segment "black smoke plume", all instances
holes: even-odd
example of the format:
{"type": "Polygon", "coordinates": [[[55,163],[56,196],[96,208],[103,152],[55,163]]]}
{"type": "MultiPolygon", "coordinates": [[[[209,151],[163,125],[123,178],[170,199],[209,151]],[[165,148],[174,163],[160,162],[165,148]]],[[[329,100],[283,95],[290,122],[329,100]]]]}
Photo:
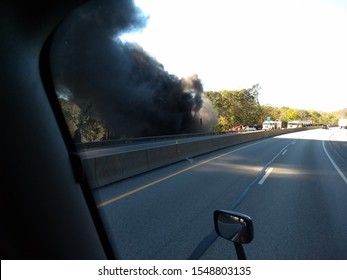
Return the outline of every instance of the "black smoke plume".
{"type": "Polygon", "coordinates": [[[204,96],[202,83],[196,74],[186,78],[179,78],[168,73],[160,63],[142,49],[139,45],[132,43],[124,43],[119,38],[122,34],[144,28],[146,23],[147,19],[132,1],[124,0],[95,0],[78,9],[67,19],[61,25],[56,32],[52,46],[52,56],[53,74],[57,90],[69,92],[69,98],[79,106],[91,106],[92,110],[101,117],[116,138],[123,136],[134,137],[203,132],[210,131],[215,121],[215,113],[210,102],[204,96]]]}

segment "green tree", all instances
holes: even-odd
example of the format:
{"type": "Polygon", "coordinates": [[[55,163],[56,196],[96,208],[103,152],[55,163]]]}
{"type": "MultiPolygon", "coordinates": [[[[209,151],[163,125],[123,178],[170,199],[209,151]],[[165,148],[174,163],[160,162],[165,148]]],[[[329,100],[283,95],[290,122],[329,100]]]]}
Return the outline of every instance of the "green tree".
{"type": "Polygon", "coordinates": [[[216,130],[222,131],[238,125],[251,125],[259,123],[262,117],[262,110],[259,104],[258,98],[260,87],[258,84],[247,89],[237,90],[211,91],[204,93],[209,98],[218,114],[218,122],[216,130]]]}
{"type": "Polygon", "coordinates": [[[305,110],[301,110],[303,109],[299,110],[298,111],[299,119],[302,120],[307,120],[311,119],[311,115],[309,111],[305,110]]]}
{"type": "Polygon", "coordinates": [[[338,119],[334,114],[330,113],[323,113],[322,116],[322,123],[325,124],[336,124],[338,123],[338,119]]]}
{"type": "Polygon", "coordinates": [[[311,121],[312,119],[313,123],[317,124],[321,124],[322,122],[322,117],[321,113],[320,113],[316,111],[310,111],[311,121]]]}
{"type": "Polygon", "coordinates": [[[287,111],[287,117],[288,121],[290,121],[299,120],[300,118],[300,117],[299,113],[297,109],[289,108],[287,111]]]}
{"type": "Polygon", "coordinates": [[[269,105],[261,105],[261,119],[260,123],[263,123],[269,116],[271,120],[282,119],[281,115],[282,113],[280,109],[275,107],[273,107],[269,105]]]}
{"type": "Polygon", "coordinates": [[[92,109],[92,105],[87,106],[82,109],[70,100],[63,99],[59,99],[63,113],[71,134],[75,142],[91,142],[100,141],[104,139],[106,134],[106,129],[102,121],[98,116],[94,115],[92,109]]]}

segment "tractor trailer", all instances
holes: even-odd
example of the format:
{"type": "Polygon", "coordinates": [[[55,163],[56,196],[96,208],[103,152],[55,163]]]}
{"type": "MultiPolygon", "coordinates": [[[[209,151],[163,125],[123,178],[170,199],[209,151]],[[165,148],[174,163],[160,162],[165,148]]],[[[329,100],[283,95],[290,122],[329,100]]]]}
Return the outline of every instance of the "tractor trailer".
{"type": "Polygon", "coordinates": [[[347,119],[339,119],[338,127],[339,126],[342,130],[342,128],[347,129],[347,119]]]}

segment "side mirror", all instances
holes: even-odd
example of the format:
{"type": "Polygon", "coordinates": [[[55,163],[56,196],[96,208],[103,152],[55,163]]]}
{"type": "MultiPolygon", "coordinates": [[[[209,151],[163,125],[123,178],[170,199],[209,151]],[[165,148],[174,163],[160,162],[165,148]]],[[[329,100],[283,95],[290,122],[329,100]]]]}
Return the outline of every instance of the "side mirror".
{"type": "Polygon", "coordinates": [[[241,213],[235,212],[234,211],[216,210],[214,213],[214,222],[216,233],[220,236],[235,243],[242,244],[246,244],[251,242],[253,238],[253,225],[252,221],[250,217],[241,213]]]}

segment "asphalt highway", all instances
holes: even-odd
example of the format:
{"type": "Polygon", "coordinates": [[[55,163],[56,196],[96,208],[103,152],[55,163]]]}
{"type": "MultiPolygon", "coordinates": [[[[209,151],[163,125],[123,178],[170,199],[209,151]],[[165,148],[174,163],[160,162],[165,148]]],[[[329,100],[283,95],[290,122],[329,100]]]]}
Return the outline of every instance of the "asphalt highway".
{"type": "Polygon", "coordinates": [[[117,256],[121,259],[236,259],[233,244],[215,235],[213,223],[213,213],[215,209],[236,210],[252,217],[255,230],[254,240],[249,244],[243,245],[248,259],[347,259],[347,159],[343,147],[347,141],[346,130],[330,129],[316,129],[307,131],[293,133],[238,145],[181,162],[124,180],[95,190],[95,199],[117,256]]]}

